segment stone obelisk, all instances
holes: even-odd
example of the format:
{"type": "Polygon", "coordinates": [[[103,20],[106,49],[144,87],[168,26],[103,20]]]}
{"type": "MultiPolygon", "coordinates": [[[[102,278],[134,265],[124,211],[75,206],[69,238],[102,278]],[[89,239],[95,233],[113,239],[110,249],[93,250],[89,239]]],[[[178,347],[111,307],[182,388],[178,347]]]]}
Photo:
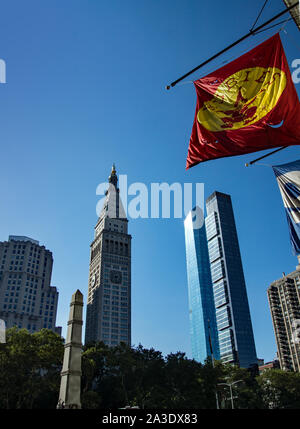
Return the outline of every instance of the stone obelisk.
{"type": "Polygon", "coordinates": [[[82,318],[83,306],[83,295],[78,289],[72,296],[70,307],[67,335],[66,342],[64,348],[64,356],[63,365],[61,373],[61,381],[59,398],[57,408],[81,408],[80,394],[81,386],[81,365],[82,343],[82,328],[83,322],[82,318]]]}

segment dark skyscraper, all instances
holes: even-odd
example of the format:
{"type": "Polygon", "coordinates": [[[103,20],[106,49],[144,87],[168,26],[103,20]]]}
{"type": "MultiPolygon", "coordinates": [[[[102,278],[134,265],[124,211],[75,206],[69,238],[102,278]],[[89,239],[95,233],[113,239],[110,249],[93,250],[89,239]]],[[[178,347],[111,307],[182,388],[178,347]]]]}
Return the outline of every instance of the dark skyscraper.
{"type": "Polygon", "coordinates": [[[128,223],[120,197],[117,185],[118,180],[114,165],[109,180],[109,186],[103,207],[95,228],[95,234],[93,242],[91,243],[89,279],[87,305],[86,320],[85,343],[93,341],[102,341],[111,347],[123,342],[131,345],[131,237],[128,233],[128,223]]]}
{"type": "Polygon", "coordinates": [[[205,221],[213,286],[220,351],[220,357],[225,362],[232,362],[246,368],[257,363],[257,359],[250,313],[244,276],[238,240],[231,199],[230,195],[224,194],[219,192],[215,192],[206,200],[207,216],[205,221]]]}

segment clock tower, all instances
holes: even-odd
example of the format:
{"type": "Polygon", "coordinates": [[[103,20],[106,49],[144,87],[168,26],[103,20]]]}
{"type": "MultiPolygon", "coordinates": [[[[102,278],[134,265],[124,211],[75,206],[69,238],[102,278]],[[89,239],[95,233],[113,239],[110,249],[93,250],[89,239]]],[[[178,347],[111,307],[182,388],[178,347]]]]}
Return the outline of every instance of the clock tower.
{"type": "Polygon", "coordinates": [[[95,227],[94,239],[91,244],[89,278],[86,319],[85,344],[95,341],[101,341],[110,346],[115,346],[121,342],[131,345],[131,237],[128,233],[128,221],[120,197],[117,185],[118,180],[114,164],[109,179],[109,186],[101,213],[95,227]]]}

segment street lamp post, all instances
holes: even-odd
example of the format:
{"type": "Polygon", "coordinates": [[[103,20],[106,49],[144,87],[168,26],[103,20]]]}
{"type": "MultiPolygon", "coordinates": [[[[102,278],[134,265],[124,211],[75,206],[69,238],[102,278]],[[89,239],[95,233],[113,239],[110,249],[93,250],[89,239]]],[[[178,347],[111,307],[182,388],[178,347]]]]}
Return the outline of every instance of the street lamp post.
{"type": "Polygon", "coordinates": [[[234,404],[232,390],[232,386],[237,383],[242,382],[244,381],[242,380],[237,380],[237,381],[230,383],[220,383],[217,385],[225,385],[229,387],[230,391],[230,397],[231,401],[232,409],[234,409],[234,404]]]}
{"type": "MultiPolygon", "coordinates": [[[[210,349],[212,362],[212,366],[213,368],[215,367],[214,362],[214,358],[212,344],[211,338],[210,325],[210,321],[208,318],[208,325],[209,339],[210,349]]],[[[215,393],[216,399],[216,408],[219,409],[219,405],[217,389],[215,393]]]]}

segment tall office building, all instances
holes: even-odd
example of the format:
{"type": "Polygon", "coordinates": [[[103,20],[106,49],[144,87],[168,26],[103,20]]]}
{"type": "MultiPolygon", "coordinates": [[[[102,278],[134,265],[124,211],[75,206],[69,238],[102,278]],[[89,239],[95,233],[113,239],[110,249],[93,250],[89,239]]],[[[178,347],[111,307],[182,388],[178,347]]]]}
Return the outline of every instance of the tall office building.
{"type": "Polygon", "coordinates": [[[61,327],[55,328],[58,299],[58,292],[56,287],[50,286],[52,272],[53,260],[52,253],[43,246],[40,246],[38,241],[32,239],[24,236],[9,236],[8,241],[0,242],[0,319],[5,321],[7,329],[14,326],[21,328],[26,328],[29,332],[33,333],[43,328],[51,329],[61,335],[61,327]]]}
{"type": "Polygon", "coordinates": [[[114,165],[109,178],[109,186],[103,208],[96,225],[94,239],[91,245],[89,278],[86,319],[85,343],[96,341],[101,341],[110,346],[114,346],[121,342],[131,345],[131,237],[128,233],[128,223],[120,197],[117,185],[118,179],[114,165]]]}
{"type": "Polygon", "coordinates": [[[189,313],[190,325],[190,333],[193,359],[203,363],[207,357],[212,355],[216,359],[220,358],[219,354],[218,335],[216,325],[216,319],[212,286],[205,227],[204,225],[200,228],[194,230],[192,219],[192,211],[187,216],[184,222],[186,251],[187,276],[188,280],[189,313]]]}
{"type": "Polygon", "coordinates": [[[230,195],[225,194],[218,192],[214,192],[206,201],[207,216],[205,220],[212,280],[216,314],[220,353],[221,360],[225,362],[230,362],[246,368],[257,364],[257,359],[252,326],[245,282],[237,234],[231,199],[230,195]]]}
{"type": "Polygon", "coordinates": [[[300,371],[300,288],[300,256],[298,256],[299,260],[299,264],[295,271],[273,282],[269,287],[267,291],[268,297],[277,346],[279,360],[281,369],[285,370],[300,371]]]}

